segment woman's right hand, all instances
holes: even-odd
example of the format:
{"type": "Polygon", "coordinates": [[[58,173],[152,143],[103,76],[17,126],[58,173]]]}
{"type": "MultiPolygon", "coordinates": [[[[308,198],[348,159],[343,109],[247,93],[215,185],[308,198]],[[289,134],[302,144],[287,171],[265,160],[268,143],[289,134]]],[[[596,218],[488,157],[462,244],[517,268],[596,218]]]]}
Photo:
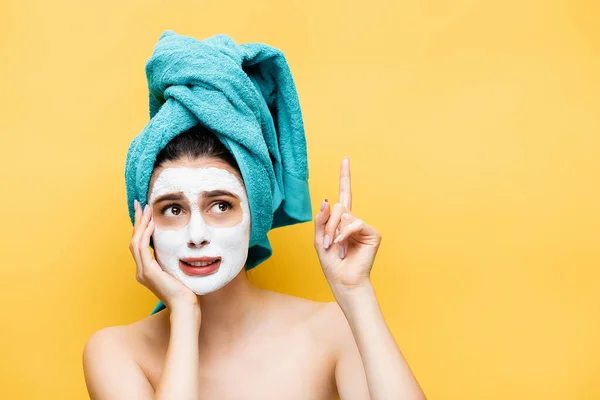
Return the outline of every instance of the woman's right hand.
{"type": "Polygon", "coordinates": [[[129,247],[135,261],[137,269],[136,278],[139,282],[150,290],[168,307],[173,311],[175,308],[184,307],[200,308],[196,294],[182,283],[163,270],[158,263],[152,256],[149,249],[149,241],[155,227],[155,223],[152,219],[152,209],[148,204],[143,212],[139,203],[135,199],[135,218],[134,229],[131,242],[129,247]]]}

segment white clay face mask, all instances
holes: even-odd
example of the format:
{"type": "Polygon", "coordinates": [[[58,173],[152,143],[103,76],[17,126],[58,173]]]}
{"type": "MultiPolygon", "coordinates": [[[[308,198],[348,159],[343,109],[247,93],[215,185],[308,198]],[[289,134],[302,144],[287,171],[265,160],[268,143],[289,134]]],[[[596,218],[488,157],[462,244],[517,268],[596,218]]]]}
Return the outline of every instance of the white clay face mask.
{"type": "Polygon", "coordinates": [[[245,189],[237,177],[225,169],[213,167],[200,168],[177,167],[164,169],[154,182],[148,203],[156,210],[154,204],[158,200],[162,209],[170,204],[178,204],[167,208],[164,213],[159,215],[154,210],[153,217],[156,226],[152,235],[155,257],[162,269],[177,279],[199,296],[218,290],[237,276],[244,266],[247,259],[250,233],[250,212],[245,189]],[[211,265],[218,265],[218,269],[213,272],[197,274],[189,271],[208,270],[210,266],[195,268],[180,260],[201,257],[217,257],[221,260],[211,265]],[[237,197],[233,209],[221,210],[223,196],[212,199],[206,193],[213,191],[222,191],[231,193],[237,197]],[[179,194],[182,198],[171,203],[160,200],[167,194],[179,194]]]}

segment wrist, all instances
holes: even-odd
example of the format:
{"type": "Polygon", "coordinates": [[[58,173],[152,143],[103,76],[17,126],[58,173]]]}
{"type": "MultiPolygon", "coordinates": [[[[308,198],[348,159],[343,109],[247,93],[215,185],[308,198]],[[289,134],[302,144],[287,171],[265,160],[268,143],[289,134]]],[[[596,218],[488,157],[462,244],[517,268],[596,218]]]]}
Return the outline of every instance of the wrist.
{"type": "Polygon", "coordinates": [[[336,285],[332,285],[332,291],[336,300],[344,312],[351,312],[357,307],[371,299],[375,299],[375,292],[371,280],[367,280],[357,285],[348,287],[340,284],[336,285]]]}
{"type": "Polygon", "coordinates": [[[201,318],[201,311],[199,305],[187,304],[179,304],[169,307],[170,311],[170,318],[171,324],[180,320],[187,321],[194,321],[200,324],[201,318]]]}
{"type": "Polygon", "coordinates": [[[171,301],[167,302],[165,300],[164,304],[171,310],[184,310],[181,312],[185,312],[197,309],[199,309],[199,304],[198,299],[195,295],[191,296],[180,297],[175,299],[171,299],[171,301]]]}

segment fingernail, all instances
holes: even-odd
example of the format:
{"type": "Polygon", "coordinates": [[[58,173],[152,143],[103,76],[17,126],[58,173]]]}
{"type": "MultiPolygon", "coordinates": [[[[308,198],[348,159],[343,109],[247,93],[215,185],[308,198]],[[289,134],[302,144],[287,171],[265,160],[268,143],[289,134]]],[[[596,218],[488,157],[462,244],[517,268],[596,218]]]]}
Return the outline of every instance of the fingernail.
{"type": "Polygon", "coordinates": [[[134,199],[134,209],[137,210],[138,208],[138,203],[136,199],[134,199]]]}
{"type": "Polygon", "coordinates": [[[342,236],[342,234],[339,234],[337,238],[335,239],[333,243],[338,243],[340,240],[342,236]]]}
{"type": "Polygon", "coordinates": [[[324,211],[322,210],[324,209],[327,202],[327,199],[324,199],[321,205],[320,210],[320,211],[324,211]]]}
{"type": "Polygon", "coordinates": [[[147,211],[149,207],[147,203],[144,208],[144,212],[146,212],[147,211]]]}
{"type": "Polygon", "coordinates": [[[345,256],[345,250],[343,245],[340,245],[339,248],[339,253],[341,259],[342,257],[342,260],[345,256]]]}
{"type": "Polygon", "coordinates": [[[325,235],[324,240],[324,248],[327,249],[329,248],[330,242],[331,239],[329,235],[325,235]]]}

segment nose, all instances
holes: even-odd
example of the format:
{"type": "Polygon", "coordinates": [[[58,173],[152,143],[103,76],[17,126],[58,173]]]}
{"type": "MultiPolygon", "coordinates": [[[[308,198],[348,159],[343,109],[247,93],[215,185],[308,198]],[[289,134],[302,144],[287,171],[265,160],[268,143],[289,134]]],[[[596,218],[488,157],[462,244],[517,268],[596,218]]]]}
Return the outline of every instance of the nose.
{"type": "Polygon", "coordinates": [[[188,229],[189,237],[188,246],[193,247],[200,246],[204,246],[210,243],[210,238],[208,226],[207,226],[202,217],[198,211],[193,211],[188,225],[188,229]]]}

